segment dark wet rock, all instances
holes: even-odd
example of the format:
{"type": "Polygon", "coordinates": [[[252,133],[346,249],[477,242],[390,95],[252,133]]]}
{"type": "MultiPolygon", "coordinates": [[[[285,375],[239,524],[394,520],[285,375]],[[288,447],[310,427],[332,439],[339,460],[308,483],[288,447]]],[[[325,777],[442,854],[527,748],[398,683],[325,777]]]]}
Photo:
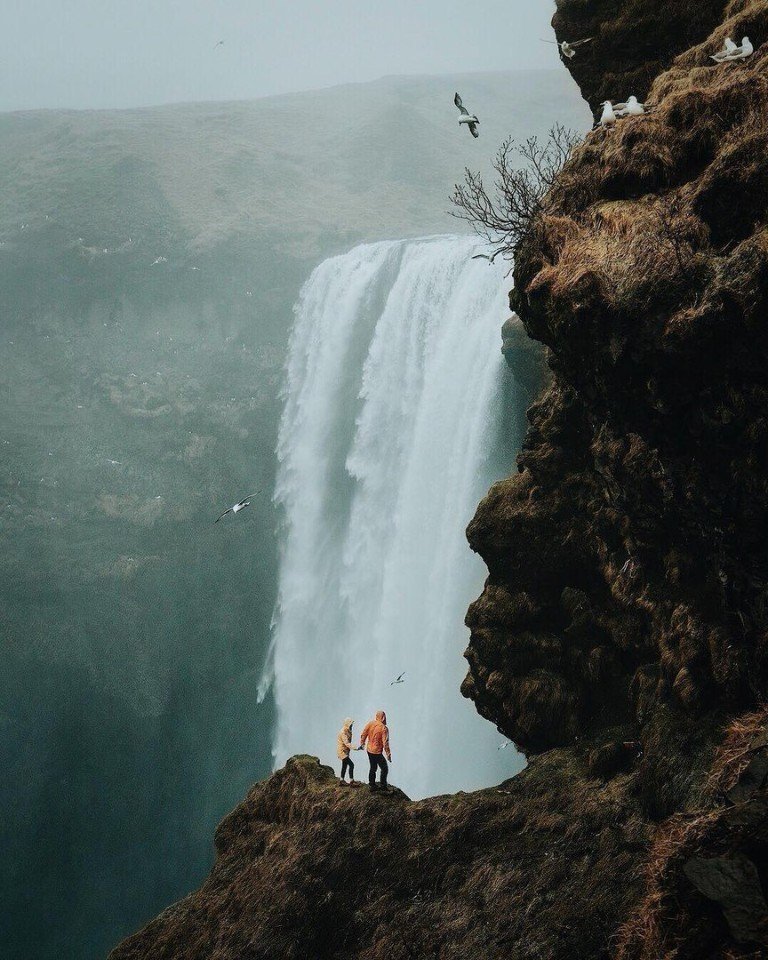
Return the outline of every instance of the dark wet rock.
{"type": "Polygon", "coordinates": [[[736,784],[726,794],[728,800],[734,804],[746,802],[765,786],[768,779],[768,750],[762,749],[749,760],[747,765],[741,773],[736,784]]]}
{"type": "Polygon", "coordinates": [[[624,101],[632,94],[644,101],[655,78],[670,65],[675,56],[705,39],[720,22],[728,0],[590,0],[557,0],[557,9],[552,22],[558,41],[573,41],[588,37],[594,38],[591,43],[581,48],[573,59],[562,58],[594,112],[603,100],[624,101]]]}
{"type": "MultiPolygon", "coordinates": [[[[723,23],[711,19],[724,5],[698,5],[697,46],[683,52],[653,83],[654,112],[587,135],[561,174],[546,210],[516,251],[514,305],[528,333],[548,346],[552,377],[545,395],[533,406],[518,473],[491,489],[467,530],[470,542],[490,570],[485,592],[470,608],[469,672],[462,688],[479,710],[528,753],[625,724],[627,739],[647,740],[662,711],[672,709],[707,726],[717,710],[738,714],[763,700],[768,682],[768,544],[762,532],[768,522],[768,382],[765,377],[768,336],[763,319],[768,309],[768,193],[750,179],[756,167],[756,139],[766,133],[768,45],[739,65],[714,65],[707,54],[728,36],[768,37],[768,2],[729,3],[723,23]],[[736,207],[749,213],[749,223],[734,214],[732,185],[749,184],[736,207]],[[520,595],[535,617],[515,610],[520,595]],[[711,199],[722,188],[722,205],[711,199]]],[[[559,11],[615,21],[643,5],[621,4],[613,19],[602,4],[560,3],[559,11]]]]}
{"type": "Polygon", "coordinates": [[[768,945],[768,909],[761,885],[759,873],[754,863],[744,855],[735,855],[706,859],[699,857],[692,858],[683,867],[685,874],[702,894],[719,905],[722,909],[734,939],[739,942],[758,942],[768,945]]]}
{"type": "Polygon", "coordinates": [[[632,768],[642,752],[639,742],[633,741],[613,741],[597,748],[590,753],[588,760],[589,771],[592,775],[608,779],[620,773],[626,772],[632,768]]]}
{"type": "Polygon", "coordinates": [[[529,337],[522,323],[515,313],[502,325],[502,352],[514,374],[515,379],[531,402],[540,393],[548,375],[548,370],[545,363],[545,353],[541,346],[529,337]]]}

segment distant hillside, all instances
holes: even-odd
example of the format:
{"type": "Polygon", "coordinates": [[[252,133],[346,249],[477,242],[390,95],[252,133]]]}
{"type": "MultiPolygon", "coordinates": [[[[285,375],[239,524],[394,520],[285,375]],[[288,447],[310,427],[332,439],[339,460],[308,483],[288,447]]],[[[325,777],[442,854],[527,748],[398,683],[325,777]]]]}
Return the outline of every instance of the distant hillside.
{"type": "Polygon", "coordinates": [[[452,229],[453,221],[446,216],[448,193],[465,165],[484,168],[498,143],[511,132],[520,137],[544,134],[555,120],[587,123],[589,115],[572,81],[557,71],[442,77],[400,77],[248,102],[175,105],[141,110],[13,113],[0,116],[0,137],[4,158],[0,174],[0,239],[12,244],[22,223],[34,231],[52,223],[105,245],[125,243],[129,237],[161,254],[163,241],[183,241],[189,252],[202,253],[228,239],[273,233],[296,252],[311,257],[325,256],[329,235],[339,244],[452,229]],[[452,101],[455,87],[481,119],[481,138],[476,142],[457,124],[458,115],[452,101]]]}
{"type": "Polygon", "coordinates": [[[210,864],[209,836],[215,823],[270,766],[271,704],[255,702],[275,595],[277,552],[271,495],[282,367],[297,291],[316,263],[363,240],[457,231],[447,199],[464,166],[485,167],[503,136],[544,133],[555,120],[585,127],[590,116],[570,79],[558,73],[510,74],[396,79],[245,103],[181,105],[129,111],[15,113],[0,116],[0,442],[4,668],[0,675],[0,758],[4,768],[0,804],[9,864],[1,884],[0,953],[8,960],[100,957],[128,931],[198,883],[210,864]],[[482,120],[479,141],[459,128],[452,98],[456,88],[482,120]],[[223,506],[258,490],[255,506],[232,522],[211,523],[223,506]]]}

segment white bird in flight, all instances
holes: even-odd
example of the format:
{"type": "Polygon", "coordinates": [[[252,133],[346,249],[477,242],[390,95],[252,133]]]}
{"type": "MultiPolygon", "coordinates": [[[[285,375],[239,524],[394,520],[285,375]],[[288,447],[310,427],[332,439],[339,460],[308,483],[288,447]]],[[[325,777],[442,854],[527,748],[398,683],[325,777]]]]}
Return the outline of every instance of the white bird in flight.
{"type": "Polygon", "coordinates": [[[570,42],[564,40],[558,44],[557,42],[549,40],[543,40],[543,42],[559,46],[560,51],[563,56],[568,59],[575,58],[578,48],[592,41],[594,37],[590,37],[578,41],[570,42]]]}
{"type": "Polygon", "coordinates": [[[464,106],[461,98],[458,92],[455,92],[454,103],[462,115],[459,120],[459,124],[467,124],[472,136],[476,138],[479,136],[477,126],[479,122],[478,118],[474,115],[469,114],[468,110],[464,106]]]}
{"type": "Polygon", "coordinates": [[[232,506],[223,512],[214,522],[217,523],[225,516],[230,513],[236,514],[246,507],[250,506],[250,500],[257,494],[252,494],[232,506]]]}
{"type": "Polygon", "coordinates": [[[404,681],[403,679],[405,675],[405,672],[402,672],[396,679],[392,681],[390,685],[393,685],[403,683],[404,681]]]}

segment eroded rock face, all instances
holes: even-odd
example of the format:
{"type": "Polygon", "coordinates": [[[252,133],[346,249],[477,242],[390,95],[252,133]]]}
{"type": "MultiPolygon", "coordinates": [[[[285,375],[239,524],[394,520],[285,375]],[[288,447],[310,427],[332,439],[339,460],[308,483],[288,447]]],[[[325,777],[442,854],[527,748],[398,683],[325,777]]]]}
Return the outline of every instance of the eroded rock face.
{"type": "Polygon", "coordinates": [[[651,87],[654,112],[589,134],[561,175],[547,212],[536,223],[516,258],[514,303],[529,333],[549,347],[554,376],[551,388],[530,413],[531,426],[517,475],[491,489],[470,526],[468,539],[490,568],[486,590],[468,613],[470,672],[462,688],[483,714],[530,753],[568,742],[612,724],[624,725],[624,739],[645,738],[647,758],[662,710],[706,724],[715,711],[736,712],[761,701],[768,681],[768,325],[768,192],[764,161],[768,136],[768,43],[768,3],[730,3],[725,21],[700,45],[684,53],[651,87]],[[753,36],[758,50],[750,60],[716,66],[708,57],[727,37],[753,36]]]}
{"type": "Polygon", "coordinates": [[[112,953],[109,960],[312,960],[351,957],[380,960],[549,958],[604,957],[606,939],[621,917],[623,905],[635,899],[640,889],[633,868],[651,836],[621,789],[599,787],[588,778],[585,763],[572,754],[553,752],[499,788],[412,803],[401,794],[372,796],[365,787],[340,786],[334,772],[311,757],[298,757],[250,792],[243,804],[221,823],[216,836],[217,861],[201,889],[169,909],[112,953]]]}
{"type": "Polygon", "coordinates": [[[642,102],[656,78],[669,64],[674,56],[702,41],[720,23],[728,0],[594,0],[557,0],[557,10],[552,22],[558,42],[594,38],[575,55],[565,63],[594,112],[604,100],[623,101],[634,93],[642,102]]]}

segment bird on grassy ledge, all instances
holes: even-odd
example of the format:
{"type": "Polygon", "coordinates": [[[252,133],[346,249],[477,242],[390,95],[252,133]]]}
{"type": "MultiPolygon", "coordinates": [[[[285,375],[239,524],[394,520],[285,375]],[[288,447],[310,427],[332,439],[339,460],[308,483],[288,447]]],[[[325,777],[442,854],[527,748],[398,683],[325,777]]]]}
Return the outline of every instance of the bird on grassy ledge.
{"type": "Polygon", "coordinates": [[[600,120],[599,125],[603,127],[608,127],[613,126],[616,122],[616,115],[611,101],[606,101],[601,104],[603,108],[600,120]]]}
{"type": "Polygon", "coordinates": [[[214,522],[215,523],[219,522],[225,516],[230,513],[236,514],[246,507],[250,506],[250,500],[257,494],[252,494],[240,501],[223,512],[214,522]]]}
{"type": "Polygon", "coordinates": [[[473,137],[477,138],[479,135],[477,127],[479,120],[475,115],[469,114],[468,110],[464,107],[462,100],[458,92],[455,92],[454,103],[462,115],[459,120],[459,125],[466,123],[473,137]]]}
{"type": "Polygon", "coordinates": [[[620,118],[628,116],[637,116],[645,114],[645,104],[639,102],[636,96],[630,96],[626,103],[618,104],[613,105],[613,110],[616,117],[620,118]]]}
{"type": "Polygon", "coordinates": [[[754,47],[748,36],[745,36],[742,40],[741,45],[737,46],[730,38],[726,39],[723,49],[711,57],[717,63],[721,63],[736,60],[745,59],[753,54],[754,47]]]}
{"type": "Polygon", "coordinates": [[[729,37],[725,39],[723,49],[710,57],[717,62],[719,62],[726,58],[731,56],[735,51],[739,49],[737,44],[729,37]]]}

